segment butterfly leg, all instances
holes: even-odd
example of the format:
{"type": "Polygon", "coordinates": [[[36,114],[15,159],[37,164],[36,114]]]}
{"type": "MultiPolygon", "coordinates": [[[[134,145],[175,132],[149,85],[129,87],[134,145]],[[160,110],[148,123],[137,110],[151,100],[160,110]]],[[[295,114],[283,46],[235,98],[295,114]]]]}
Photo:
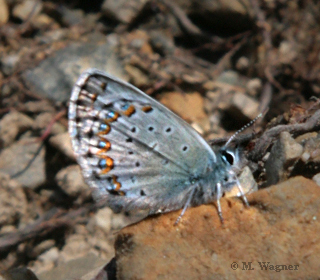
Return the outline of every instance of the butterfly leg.
{"type": "Polygon", "coordinates": [[[190,194],[186,203],[185,204],[181,213],[175,222],[174,225],[177,225],[187,209],[190,204],[192,198],[194,194],[196,187],[194,187],[190,194]]]}
{"type": "Polygon", "coordinates": [[[237,186],[241,195],[241,197],[248,208],[250,206],[246,197],[244,193],[238,178],[235,174],[235,178],[237,185],[237,186]]]}
{"type": "Polygon", "coordinates": [[[224,219],[223,218],[221,206],[220,202],[220,198],[222,197],[221,185],[220,181],[219,184],[218,182],[216,186],[217,190],[217,206],[218,214],[222,224],[224,223],[224,219]]]}

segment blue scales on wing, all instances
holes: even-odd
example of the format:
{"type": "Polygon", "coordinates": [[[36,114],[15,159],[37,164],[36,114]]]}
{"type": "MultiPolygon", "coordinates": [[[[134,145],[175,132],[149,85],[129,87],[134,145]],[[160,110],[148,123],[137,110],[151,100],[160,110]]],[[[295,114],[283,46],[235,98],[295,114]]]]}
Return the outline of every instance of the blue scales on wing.
{"type": "Polygon", "coordinates": [[[94,188],[97,197],[106,197],[111,208],[140,209],[149,209],[151,213],[182,208],[193,186],[211,171],[217,160],[215,153],[201,136],[183,120],[165,107],[133,86],[97,70],[92,69],[85,72],[79,79],[73,89],[69,110],[69,129],[73,145],[78,161],[82,168],[84,176],[89,185],[94,188]]]}

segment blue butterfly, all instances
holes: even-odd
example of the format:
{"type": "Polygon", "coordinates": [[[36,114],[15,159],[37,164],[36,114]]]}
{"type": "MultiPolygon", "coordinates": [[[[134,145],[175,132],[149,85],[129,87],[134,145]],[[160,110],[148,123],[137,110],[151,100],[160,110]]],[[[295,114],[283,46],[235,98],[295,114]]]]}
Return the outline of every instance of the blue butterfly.
{"type": "Polygon", "coordinates": [[[84,72],[77,81],[72,91],[69,109],[69,131],[77,160],[81,167],[85,180],[94,190],[93,194],[98,199],[105,198],[108,204],[114,211],[127,210],[147,209],[150,214],[183,209],[177,221],[178,222],[188,207],[209,203],[216,200],[219,214],[222,221],[222,214],[219,200],[227,189],[236,182],[244,202],[248,204],[236,175],[241,165],[241,156],[239,150],[228,146],[232,139],[223,147],[215,150],[187,123],[164,106],[147,95],[132,85],[125,82],[96,69],[91,69],[84,72]]]}

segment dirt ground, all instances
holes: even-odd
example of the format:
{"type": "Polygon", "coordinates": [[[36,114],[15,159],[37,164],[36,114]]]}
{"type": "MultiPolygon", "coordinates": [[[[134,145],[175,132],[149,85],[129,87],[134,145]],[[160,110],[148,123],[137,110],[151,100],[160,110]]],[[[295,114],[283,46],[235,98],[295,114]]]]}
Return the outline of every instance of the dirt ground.
{"type": "Polygon", "coordinates": [[[80,1],[0,0],[0,229],[0,266],[4,279],[52,279],[48,272],[70,261],[82,258],[95,264],[86,268],[81,262],[69,269],[80,273],[55,279],[79,278],[97,267],[108,263],[115,255],[114,247],[117,231],[143,216],[125,213],[115,214],[107,207],[101,207],[93,201],[90,190],[84,181],[74,156],[69,139],[67,109],[72,88],[80,73],[89,68],[97,68],[129,82],[162,103],[189,123],[212,145],[221,145],[235,132],[262,113],[263,117],[234,139],[245,152],[248,166],[259,190],[298,175],[311,179],[319,185],[320,149],[319,139],[320,119],[319,103],[320,91],[320,1],[276,1],[230,1],[104,0],[80,1]],[[36,275],[30,276],[12,276],[9,271],[19,267],[28,267],[36,275]]]}

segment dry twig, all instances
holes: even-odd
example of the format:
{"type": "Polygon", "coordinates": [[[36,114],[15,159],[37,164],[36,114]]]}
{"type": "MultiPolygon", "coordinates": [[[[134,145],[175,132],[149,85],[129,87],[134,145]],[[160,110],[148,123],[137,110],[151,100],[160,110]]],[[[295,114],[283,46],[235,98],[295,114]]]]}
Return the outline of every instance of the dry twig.
{"type": "Polygon", "coordinates": [[[264,132],[260,138],[256,141],[254,149],[249,153],[249,158],[256,162],[262,158],[269,147],[273,142],[277,138],[278,138],[281,132],[286,131],[294,135],[297,135],[316,130],[320,129],[320,110],[318,110],[304,123],[291,124],[283,125],[279,125],[268,130],[264,132]]]}
{"type": "Polygon", "coordinates": [[[57,208],[53,208],[43,215],[33,223],[28,225],[24,228],[15,232],[6,234],[0,237],[0,252],[6,251],[9,247],[14,246],[31,239],[37,237],[46,235],[55,230],[59,228],[66,227],[72,227],[77,219],[78,218],[85,215],[89,212],[93,211],[101,206],[105,202],[100,203],[91,204],[81,208],[67,212],[63,210],[57,208]]]}

